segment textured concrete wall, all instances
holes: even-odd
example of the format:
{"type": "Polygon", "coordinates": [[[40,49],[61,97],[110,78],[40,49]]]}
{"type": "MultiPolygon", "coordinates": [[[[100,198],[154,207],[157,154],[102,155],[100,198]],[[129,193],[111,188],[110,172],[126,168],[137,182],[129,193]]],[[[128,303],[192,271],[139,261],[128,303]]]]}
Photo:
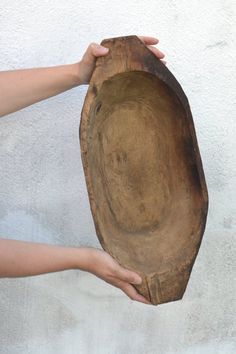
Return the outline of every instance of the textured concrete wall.
{"type": "MultiPolygon", "coordinates": [[[[235,253],[236,209],[235,205],[236,187],[236,124],[235,120],[236,102],[235,95],[236,73],[235,55],[236,23],[236,4],[234,0],[174,0],[118,1],[104,0],[32,1],[0,0],[0,70],[7,69],[45,66],[75,62],[80,58],[89,42],[115,36],[134,34],[158,35],[161,40],[160,48],[166,51],[169,67],[179,80],[190,100],[209,190],[210,206],[207,226],[204,238],[184,299],[180,301],[155,307],[134,303],[118,290],[88,274],[77,271],[72,271],[24,279],[0,281],[0,354],[7,354],[172,354],[232,354],[236,352],[235,253]]],[[[68,92],[8,116],[0,120],[0,136],[1,140],[0,157],[0,232],[4,237],[58,244],[99,246],[92,221],[80,157],[78,130],[81,110],[87,87],[80,87],[68,92]]]]}

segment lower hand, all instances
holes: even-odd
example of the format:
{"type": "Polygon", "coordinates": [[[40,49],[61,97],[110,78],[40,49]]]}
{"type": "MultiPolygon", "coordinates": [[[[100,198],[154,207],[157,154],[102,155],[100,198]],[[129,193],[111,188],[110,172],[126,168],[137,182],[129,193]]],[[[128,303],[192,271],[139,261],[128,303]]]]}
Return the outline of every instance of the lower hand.
{"type": "MultiPolygon", "coordinates": [[[[79,63],[75,64],[76,66],[79,78],[79,84],[89,84],[93,71],[95,67],[96,59],[98,57],[105,56],[109,51],[109,49],[96,43],[91,43],[88,47],[82,59],[79,63]]],[[[159,43],[159,40],[156,38],[144,36],[139,36],[139,38],[147,47],[149,49],[155,54],[157,58],[161,60],[165,64],[167,63],[163,60],[162,59],[166,56],[160,50],[153,46],[159,43]]]]}
{"type": "Polygon", "coordinates": [[[139,294],[133,285],[141,284],[142,280],[140,276],[136,273],[130,270],[126,269],[122,267],[107,253],[101,250],[92,248],[87,248],[89,262],[86,270],[114,286],[121,289],[130,299],[147,304],[151,304],[146,298],[139,294]]]}

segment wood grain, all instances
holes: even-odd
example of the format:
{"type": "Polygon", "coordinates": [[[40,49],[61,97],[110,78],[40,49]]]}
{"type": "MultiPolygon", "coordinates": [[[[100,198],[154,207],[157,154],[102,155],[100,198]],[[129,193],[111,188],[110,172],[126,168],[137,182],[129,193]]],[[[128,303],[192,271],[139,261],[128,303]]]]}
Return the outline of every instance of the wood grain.
{"type": "Polygon", "coordinates": [[[158,304],[181,299],[186,288],[192,268],[200,246],[205,226],[208,206],[208,194],[192,117],[188,101],[180,85],[171,73],[135,35],[104,40],[101,44],[109,48],[109,54],[97,60],[83,107],[80,128],[81,153],[91,208],[97,235],[103,248],[123,266],[139,273],[143,280],[142,285],[137,286],[137,290],[154,304],[158,304]]]}

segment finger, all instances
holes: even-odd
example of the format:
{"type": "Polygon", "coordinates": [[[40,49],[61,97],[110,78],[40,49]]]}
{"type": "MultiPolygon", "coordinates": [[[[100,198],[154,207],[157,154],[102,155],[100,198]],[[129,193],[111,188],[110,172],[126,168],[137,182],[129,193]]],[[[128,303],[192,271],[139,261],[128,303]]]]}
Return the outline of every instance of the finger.
{"type": "Polygon", "coordinates": [[[121,280],[125,282],[138,285],[142,283],[142,278],[136,273],[130,270],[124,268],[118,265],[117,269],[116,270],[116,276],[121,280]]]}
{"type": "Polygon", "coordinates": [[[102,56],[107,54],[109,50],[109,49],[96,43],[91,43],[88,47],[83,57],[83,60],[87,62],[91,62],[95,61],[96,57],[102,56]]]}
{"type": "Polygon", "coordinates": [[[132,300],[140,302],[147,304],[151,304],[145,297],[138,293],[136,289],[130,284],[127,284],[127,283],[121,287],[121,290],[132,300]]]}
{"type": "Polygon", "coordinates": [[[154,45],[160,42],[159,41],[158,39],[154,37],[144,36],[138,36],[139,39],[146,45],[154,45]]]}
{"type": "Polygon", "coordinates": [[[148,45],[147,47],[153,52],[158,59],[163,59],[165,56],[165,54],[155,47],[154,47],[150,45],[150,46],[148,45]]]}

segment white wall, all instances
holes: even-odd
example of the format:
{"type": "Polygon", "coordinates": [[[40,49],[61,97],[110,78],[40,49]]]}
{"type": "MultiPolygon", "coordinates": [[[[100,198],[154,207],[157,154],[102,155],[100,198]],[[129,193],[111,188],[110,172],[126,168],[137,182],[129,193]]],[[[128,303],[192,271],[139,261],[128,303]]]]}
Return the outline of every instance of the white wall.
{"type": "MultiPolygon", "coordinates": [[[[236,124],[235,120],[236,104],[235,88],[236,80],[235,48],[236,34],[236,4],[234,0],[145,0],[141,1],[133,0],[120,1],[104,0],[32,1],[0,0],[0,70],[8,69],[47,66],[74,62],[80,59],[89,42],[117,36],[133,34],[158,36],[161,41],[160,48],[166,52],[169,67],[181,83],[190,101],[209,190],[210,202],[209,216],[204,239],[183,300],[155,307],[134,303],[119,291],[91,275],[77,271],[72,271],[24,279],[0,281],[0,354],[151,354],[232,354],[236,352],[236,285],[235,281],[236,181],[236,124]]],[[[5,237],[67,245],[91,245],[99,248],[90,211],[80,156],[78,133],[81,110],[87,87],[80,87],[61,95],[0,119],[0,181],[0,234],[5,237]]]]}

